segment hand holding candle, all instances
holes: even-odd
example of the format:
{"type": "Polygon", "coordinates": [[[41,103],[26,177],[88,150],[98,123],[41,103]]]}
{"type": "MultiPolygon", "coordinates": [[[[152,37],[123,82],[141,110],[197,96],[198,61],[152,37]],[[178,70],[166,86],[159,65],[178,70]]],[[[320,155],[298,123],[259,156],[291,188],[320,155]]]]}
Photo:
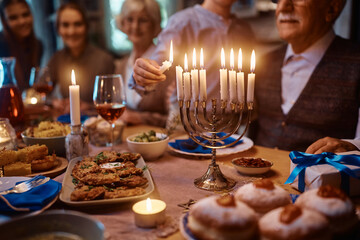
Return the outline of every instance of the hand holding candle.
{"type": "Polygon", "coordinates": [[[74,125],[79,125],[81,124],[80,117],[80,100],[79,85],[76,85],[76,82],[74,70],[72,70],[71,75],[72,86],[71,84],[69,87],[69,91],[70,107],[70,111],[71,125],[76,126],[74,125]]]}
{"type": "Polygon", "coordinates": [[[132,209],[135,215],[135,223],[138,227],[142,227],[147,228],[155,227],[159,224],[162,224],[165,220],[165,213],[166,205],[164,201],[153,199],[148,198],[145,200],[143,200],[133,205],[132,209]]]}
{"type": "Polygon", "coordinates": [[[254,95],[255,77],[255,72],[254,74],[255,68],[255,53],[253,49],[251,56],[251,63],[250,72],[252,72],[248,74],[248,85],[247,98],[247,102],[253,102],[254,100],[254,95]]]}
{"type": "Polygon", "coordinates": [[[161,67],[160,68],[160,72],[163,73],[171,67],[173,62],[173,44],[171,39],[170,45],[170,49],[169,60],[167,60],[163,62],[161,67]]]}

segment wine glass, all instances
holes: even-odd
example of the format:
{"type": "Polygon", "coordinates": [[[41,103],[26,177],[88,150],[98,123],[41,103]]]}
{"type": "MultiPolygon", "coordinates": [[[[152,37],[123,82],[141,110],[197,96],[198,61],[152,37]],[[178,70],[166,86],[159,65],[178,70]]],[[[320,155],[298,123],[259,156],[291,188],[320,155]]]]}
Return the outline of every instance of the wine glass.
{"type": "Polygon", "coordinates": [[[102,116],[101,117],[111,124],[111,144],[110,142],[111,149],[113,149],[114,141],[114,134],[115,122],[124,112],[126,108],[126,101],[125,88],[121,74],[112,74],[110,75],[100,75],[96,76],[95,80],[93,96],[93,100],[98,113],[102,116]]]}
{"type": "Polygon", "coordinates": [[[31,70],[29,83],[39,94],[40,92],[42,102],[46,103],[47,97],[47,95],[51,93],[53,89],[53,83],[51,79],[49,69],[46,67],[42,68],[36,67],[38,68],[33,67],[31,70]]]}

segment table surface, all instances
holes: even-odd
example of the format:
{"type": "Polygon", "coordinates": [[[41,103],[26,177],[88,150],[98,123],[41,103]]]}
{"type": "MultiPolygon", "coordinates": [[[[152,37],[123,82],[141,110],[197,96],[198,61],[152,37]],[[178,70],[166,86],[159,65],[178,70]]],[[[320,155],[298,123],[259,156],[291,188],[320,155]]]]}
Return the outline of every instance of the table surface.
{"type": "MultiPolygon", "coordinates": [[[[274,162],[270,172],[262,176],[271,179],[277,184],[281,186],[290,193],[297,194],[300,192],[288,185],[283,184],[289,176],[290,168],[289,152],[281,150],[268,148],[259,146],[254,146],[246,151],[216,159],[221,168],[232,169],[236,175],[237,173],[231,166],[231,160],[236,157],[250,157],[263,158],[274,162]]],[[[184,165],[189,166],[189,171],[193,171],[200,177],[206,170],[209,160],[204,160],[184,159],[183,157],[167,152],[163,157],[154,161],[147,163],[150,168],[155,183],[156,191],[151,197],[159,198],[165,201],[176,201],[165,193],[171,186],[172,179],[179,178],[179,176],[168,176],[164,172],[164,176],[158,172],[160,168],[165,168],[171,164],[179,164],[180,162],[184,165]],[[197,168],[200,166],[205,169],[200,169],[190,170],[190,168],[197,168]]],[[[98,220],[102,221],[112,237],[111,239],[117,239],[116,227],[112,222],[117,221],[123,216],[130,217],[131,211],[131,205],[128,204],[113,211],[104,209],[80,210],[95,216],[98,220]]],[[[159,131],[162,129],[151,126],[133,126],[124,128],[123,139],[123,143],[115,147],[115,150],[127,151],[126,138],[127,136],[152,129],[159,131]]],[[[196,200],[213,194],[207,191],[197,189],[192,183],[194,179],[186,179],[183,181],[188,181],[187,190],[182,191],[189,191],[196,200]]],[[[184,239],[179,231],[164,239],[175,240],[184,239]]],[[[110,148],[103,148],[91,146],[89,155],[93,155],[101,151],[110,148]]],[[[169,214],[180,215],[182,210],[175,206],[171,209],[169,205],[169,214]]],[[[61,203],[57,203],[53,208],[63,208],[67,209],[78,210],[67,206],[61,203]]],[[[144,232],[134,226],[133,231],[139,231],[139,235],[144,232]]],[[[61,181],[64,175],[61,175],[54,179],[61,181]]],[[[178,132],[170,137],[175,137],[183,133],[178,132]]],[[[177,196],[181,202],[181,196],[177,196]]],[[[180,177],[186,178],[185,175],[180,177]]]]}

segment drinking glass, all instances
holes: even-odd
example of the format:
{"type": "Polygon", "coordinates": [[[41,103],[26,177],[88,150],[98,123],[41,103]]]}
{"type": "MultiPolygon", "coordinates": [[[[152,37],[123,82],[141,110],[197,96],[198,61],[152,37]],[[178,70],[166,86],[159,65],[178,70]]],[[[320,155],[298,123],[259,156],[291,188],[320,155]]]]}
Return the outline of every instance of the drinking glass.
{"type": "Polygon", "coordinates": [[[53,83],[51,79],[49,69],[46,67],[41,68],[37,67],[38,68],[33,67],[31,70],[30,78],[29,83],[41,96],[42,102],[46,103],[47,97],[52,91],[53,89],[53,83]]]}
{"type": "Polygon", "coordinates": [[[111,149],[113,149],[114,141],[114,134],[115,122],[124,112],[126,108],[126,101],[125,88],[121,74],[112,74],[110,75],[100,75],[96,76],[95,80],[93,96],[93,100],[96,108],[101,117],[111,124],[111,144],[110,142],[111,149]]]}

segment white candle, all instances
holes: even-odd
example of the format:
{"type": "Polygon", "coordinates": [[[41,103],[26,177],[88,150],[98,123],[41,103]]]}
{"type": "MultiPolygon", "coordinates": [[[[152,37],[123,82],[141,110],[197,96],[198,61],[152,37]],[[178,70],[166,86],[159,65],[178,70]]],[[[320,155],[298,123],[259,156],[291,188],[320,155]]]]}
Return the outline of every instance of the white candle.
{"type": "Polygon", "coordinates": [[[229,72],[229,82],[230,100],[231,102],[236,103],[237,99],[236,92],[236,72],[234,69],[234,53],[233,48],[231,48],[230,57],[230,68],[231,70],[229,72]]]}
{"type": "Polygon", "coordinates": [[[183,75],[183,70],[181,66],[176,66],[176,74],[177,90],[177,96],[178,100],[183,100],[184,98],[183,82],[182,73],[183,75]]]}
{"type": "Polygon", "coordinates": [[[227,74],[227,70],[225,67],[225,55],[223,47],[221,50],[221,66],[222,68],[220,70],[220,92],[221,100],[226,101],[228,100],[228,93],[227,74]]]}
{"type": "Polygon", "coordinates": [[[238,60],[238,65],[237,82],[237,94],[239,103],[243,103],[245,101],[244,92],[245,94],[244,87],[244,72],[242,72],[242,51],[240,47],[239,51],[238,60]]]}
{"type": "Polygon", "coordinates": [[[185,101],[190,100],[191,100],[191,90],[190,73],[188,71],[188,66],[187,55],[185,52],[184,65],[184,69],[185,71],[183,75],[184,79],[184,89],[185,101]]]}
{"type": "Polygon", "coordinates": [[[80,98],[79,85],[76,85],[76,82],[74,70],[72,70],[71,75],[72,86],[71,84],[69,87],[69,91],[70,107],[70,111],[71,125],[79,125],[81,124],[80,117],[80,98]]]}
{"type": "Polygon", "coordinates": [[[132,209],[134,213],[135,219],[135,223],[138,227],[142,227],[147,228],[155,227],[160,224],[164,223],[166,217],[165,213],[166,205],[164,201],[153,199],[148,198],[145,200],[140,201],[133,205],[132,209]]]}
{"type": "Polygon", "coordinates": [[[162,73],[169,69],[172,65],[173,59],[173,44],[171,39],[170,45],[170,49],[169,60],[167,60],[163,62],[161,67],[160,68],[160,72],[162,73]]]}
{"type": "Polygon", "coordinates": [[[192,91],[192,97],[194,101],[198,100],[199,98],[199,90],[198,69],[196,69],[196,51],[194,47],[193,52],[193,62],[192,60],[193,66],[193,70],[192,68],[191,73],[192,91]]]}
{"type": "Polygon", "coordinates": [[[253,49],[251,56],[251,63],[250,72],[252,72],[248,74],[248,85],[247,98],[247,102],[253,102],[254,100],[254,95],[255,77],[255,72],[254,74],[255,68],[255,53],[253,49]]]}
{"type": "Polygon", "coordinates": [[[206,70],[204,68],[204,61],[203,50],[201,47],[200,58],[200,69],[201,67],[200,74],[200,101],[206,101],[207,99],[207,92],[206,75],[206,70]]]}

